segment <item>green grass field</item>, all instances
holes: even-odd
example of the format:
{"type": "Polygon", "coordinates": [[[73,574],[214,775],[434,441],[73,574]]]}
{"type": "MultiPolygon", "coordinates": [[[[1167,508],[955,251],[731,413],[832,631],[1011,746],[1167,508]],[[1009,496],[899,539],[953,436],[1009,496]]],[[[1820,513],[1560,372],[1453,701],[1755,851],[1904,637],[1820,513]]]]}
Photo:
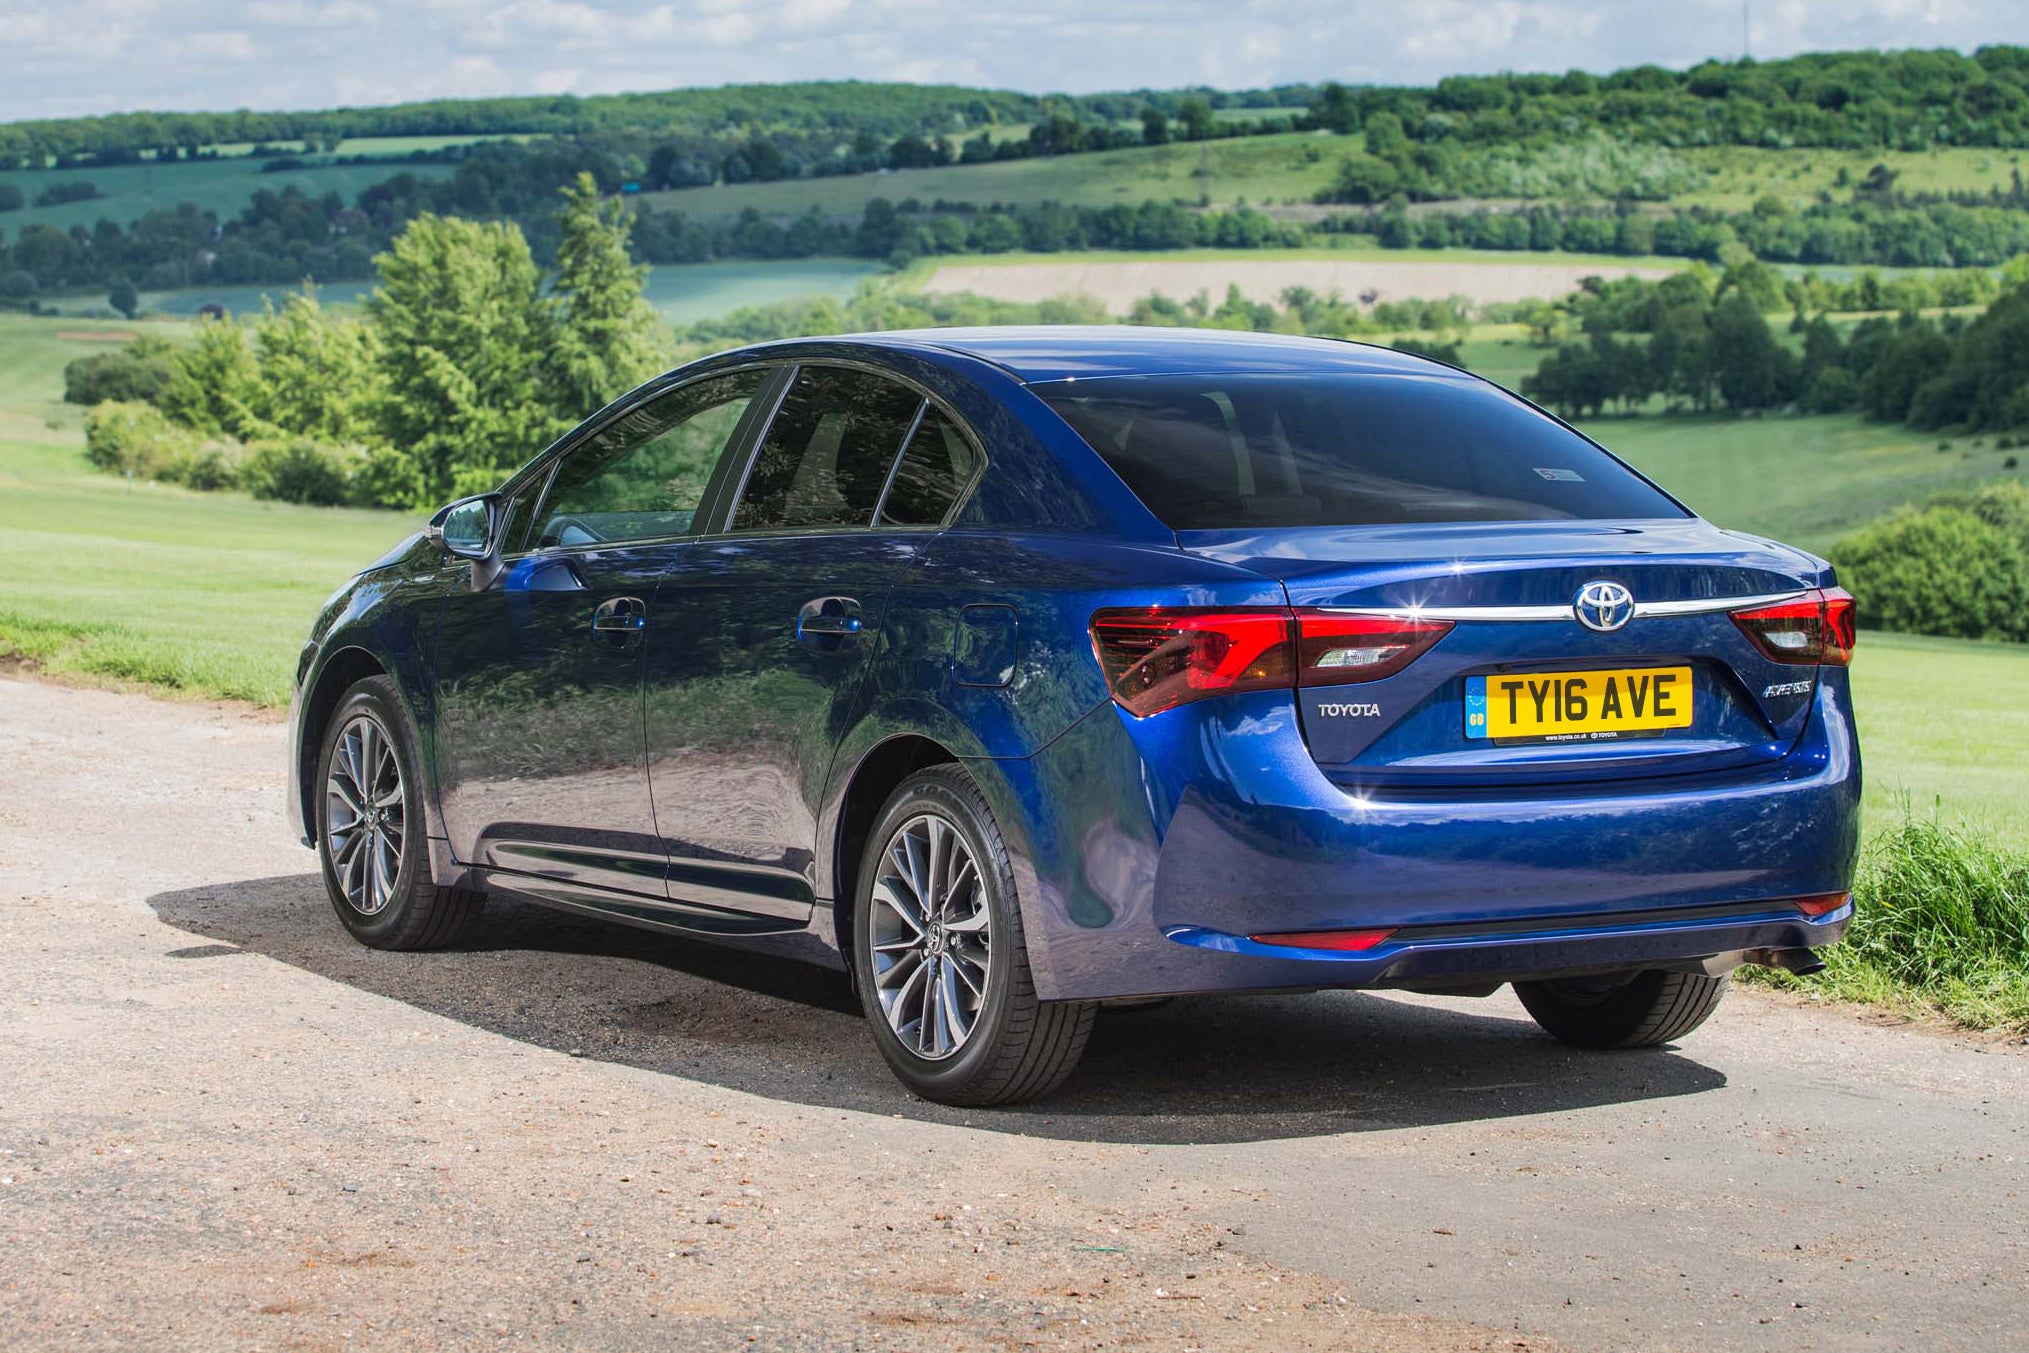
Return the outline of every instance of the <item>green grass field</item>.
{"type": "MultiPolygon", "coordinates": [[[[87,325],[74,321],[0,317],[0,651],[33,656],[50,666],[272,704],[285,699],[292,662],[317,606],[346,577],[416,526],[398,513],[300,507],[116,479],[86,467],[81,454],[82,411],[59,403],[63,363],[139,330],[177,333],[175,324],[87,325]]],[[[1844,418],[1651,418],[1604,420],[1590,430],[1716,521],[1820,547],[1889,506],[1920,497],[1943,483],[1991,476],[1999,453],[1937,453],[1934,441],[1844,418]]],[[[1870,825],[1888,825],[1903,802],[1969,816],[1995,837],[2029,843],[2029,781],[2016,764],[2029,739],[2029,648],[1869,633],[1863,637],[1853,676],[1866,753],[1870,825]]],[[[1491,351],[1518,363],[1532,350],[1485,340],[1491,351]]]]}
{"type": "Polygon", "coordinates": [[[1810,204],[1823,191],[1842,197],[1878,163],[1897,173],[1895,187],[1901,191],[1932,193],[2010,188],[2013,171],[2025,161],[2022,151],[1986,148],[1940,148],[1922,152],[1812,149],[1769,150],[1746,147],[1708,147],[1680,152],[1700,174],[1697,186],[1676,196],[1674,203],[1744,211],[1766,194],[1797,207],[1810,204]],[[1849,183],[1843,187],[1836,181],[1843,168],[1849,183]]]}
{"type": "Polygon", "coordinates": [[[1105,152],[859,175],[707,187],[648,194],[641,199],[659,210],[679,210],[700,218],[733,217],[750,206],[766,214],[794,215],[814,206],[827,215],[858,215],[875,196],[898,200],[1028,203],[1049,200],[1085,205],[1138,204],[1146,199],[1195,201],[1205,194],[1217,203],[1307,200],[1330,181],[1350,142],[1327,133],[1290,133],[1281,135],[1125,149],[1105,152]]]}
{"type": "Polygon", "coordinates": [[[150,211],[189,202],[217,214],[222,220],[237,214],[260,189],[276,191],[292,186],[316,197],[335,190],[349,203],[364,189],[404,171],[430,178],[449,174],[453,166],[440,164],[392,165],[382,164],[317,166],[277,173],[262,173],[260,161],[243,157],[57,171],[0,170],[0,181],[16,184],[30,202],[52,184],[88,180],[102,195],[86,201],[0,213],[0,225],[12,240],[28,224],[42,223],[64,229],[108,219],[125,226],[150,211]]]}
{"type": "Polygon", "coordinates": [[[270,704],[286,700],[293,659],[320,602],[349,575],[412,530],[415,523],[395,513],[302,507],[122,480],[94,471],[82,460],[82,410],[59,403],[62,365],[76,355],[105,349],[108,344],[59,336],[82,328],[73,322],[0,317],[0,651],[35,656],[50,666],[270,704]]]}

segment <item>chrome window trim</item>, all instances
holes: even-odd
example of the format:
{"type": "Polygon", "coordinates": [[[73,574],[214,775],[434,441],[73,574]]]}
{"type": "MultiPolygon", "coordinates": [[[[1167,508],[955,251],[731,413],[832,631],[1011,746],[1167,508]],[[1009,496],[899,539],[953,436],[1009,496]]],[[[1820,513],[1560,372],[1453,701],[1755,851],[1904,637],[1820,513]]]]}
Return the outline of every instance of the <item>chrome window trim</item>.
{"type": "MultiPolygon", "coordinates": [[[[1573,603],[1554,605],[1387,607],[1316,607],[1324,613],[1407,620],[1435,620],[1459,622],[1543,622],[1575,619],[1573,603]]],[[[1786,592],[1691,600],[1636,602],[1633,619],[1681,617],[1726,612],[1784,603],[1806,596],[1810,589],[1798,589],[1786,592]]]]}

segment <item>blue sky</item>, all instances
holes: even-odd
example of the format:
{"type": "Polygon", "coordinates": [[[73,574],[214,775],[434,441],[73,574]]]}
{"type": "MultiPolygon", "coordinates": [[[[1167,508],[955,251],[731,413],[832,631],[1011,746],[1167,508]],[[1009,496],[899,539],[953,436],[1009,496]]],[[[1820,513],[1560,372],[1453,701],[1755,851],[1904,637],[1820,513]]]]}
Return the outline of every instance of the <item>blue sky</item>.
{"type": "MultiPolygon", "coordinates": [[[[1232,88],[1290,81],[1427,82],[1448,73],[1520,70],[1608,69],[1648,61],[1677,66],[1742,49],[1740,0],[1027,0],[622,0],[0,0],[0,120],[138,109],[297,108],[454,96],[659,89],[730,82],[861,77],[1071,92],[1205,83],[1232,88]]],[[[1837,47],[1973,47],[1992,42],[2029,43],[2029,4],[2022,0],[1752,0],[1750,44],[1758,57],[1837,47]]]]}

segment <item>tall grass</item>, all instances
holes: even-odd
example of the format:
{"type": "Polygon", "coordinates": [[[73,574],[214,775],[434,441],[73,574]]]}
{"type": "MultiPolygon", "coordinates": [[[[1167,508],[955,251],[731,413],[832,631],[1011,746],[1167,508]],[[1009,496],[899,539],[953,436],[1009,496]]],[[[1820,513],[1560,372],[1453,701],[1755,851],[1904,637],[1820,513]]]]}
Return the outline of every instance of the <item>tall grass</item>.
{"type": "Polygon", "coordinates": [[[1844,943],[1822,951],[1827,970],[1806,980],[1770,975],[1777,985],[1819,990],[1839,998],[1928,1007],[1965,1026],[2029,1031],[2029,855],[1997,844],[1974,827],[1910,814],[1869,843],[1855,891],[1856,913],[1844,943]]]}

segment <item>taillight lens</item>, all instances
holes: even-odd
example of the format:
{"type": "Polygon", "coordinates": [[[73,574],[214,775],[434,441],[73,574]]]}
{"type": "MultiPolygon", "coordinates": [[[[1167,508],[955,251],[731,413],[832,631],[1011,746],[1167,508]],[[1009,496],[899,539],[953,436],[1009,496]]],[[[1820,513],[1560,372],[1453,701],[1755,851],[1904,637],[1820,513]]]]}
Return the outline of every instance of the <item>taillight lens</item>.
{"type": "Polygon", "coordinates": [[[1137,717],[1146,717],[1194,699],[1265,689],[1289,689],[1293,684],[1291,614],[1285,609],[1236,611],[1153,608],[1099,612],[1092,619],[1091,630],[1096,653],[1114,699],[1137,717]]]}
{"type": "Polygon", "coordinates": [[[1733,619],[1765,656],[1780,663],[1846,665],[1850,660],[1856,640],[1854,598],[1842,588],[1812,591],[1790,602],[1733,613],[1733,619]]]}
{"type": "Polygon", "coordinates": [[[1317,611],[1299,611],[1299,685],[1333,685],[1382,679],[1402,671],[1452,629],[1452,622],[1335,614],[1317,611]]]}
{"type": "Polygon", "coordinates": [[[1091,629],[1095,651],[1114,699],[1137,717],[1146,717],[1194,699],[1259,690],[1355,683],[1380,679],[1400,672],[1450,631],[1451,623],[1270,608],[1231,610],[1176,608],[1104,610],[1093,617],[1091,629]]]}

